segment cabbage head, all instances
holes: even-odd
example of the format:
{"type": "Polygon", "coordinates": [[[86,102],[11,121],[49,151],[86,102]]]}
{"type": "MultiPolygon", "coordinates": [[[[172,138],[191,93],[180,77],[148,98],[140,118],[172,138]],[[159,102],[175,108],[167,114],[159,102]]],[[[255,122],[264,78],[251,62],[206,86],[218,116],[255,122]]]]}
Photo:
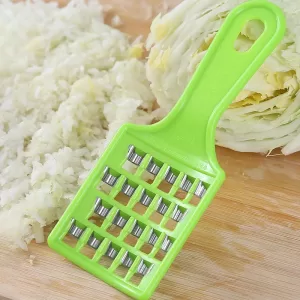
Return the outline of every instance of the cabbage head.
{"type": "MultiPolygon", "coordinates": [[[[280,148],[282,154],[287,155],[300,151],[300,94],[299,90],[300,70],[300,1],[290,0],[274,0],[272,1],[284,10],[287,23],[287,29],[285,37],[277,48],[248,83],[243,90],[227,109],[219,121],[216,133],[216,144],[236,151],[245,152],[271,153],[274,149],[280,148]]],[[[149,54],[147,65],[147,76],[151,83],[151,87],[160,107],[160,118],[166,115],[180,97],[192,76],[197,66],[203,57],[229,12],[245,0],[185,0],[165,15],[158,15],[154,20],[151,27],[151,32],[147,40],[147,47],[149,54]]],[[[262,23],[255,21],[250,21],[244,28],[236,42],[236,48],[242,50],[248,48],[263,30],[262,23]]]]}

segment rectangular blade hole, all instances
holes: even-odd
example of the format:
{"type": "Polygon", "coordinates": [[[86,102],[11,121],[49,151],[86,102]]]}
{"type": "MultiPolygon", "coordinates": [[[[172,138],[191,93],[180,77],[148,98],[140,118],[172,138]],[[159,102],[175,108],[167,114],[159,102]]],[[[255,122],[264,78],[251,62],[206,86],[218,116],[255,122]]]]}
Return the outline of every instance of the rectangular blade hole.
{"type": "Polygon", "coordinates": [[[161,197],[158,201],[157,204],[156,210],[154,211],[150,217],[150,220],[158,224],[160,224],[161,221],[163,217],[167,211],[170,205],[170,202],[161,197]]]}
{"type": "Polygon", "coordinates": [[[107,167],[106,167],[103,172],[102,176],[101,181],[99,184],[98,189],[102,191],[107,194],[110,194],[111,191],[117,182],[120,176],[120,174],[112,169],[107,167]]]}
{"type": "Polygon", "coordinates": [[[158,188],[164,192],[167,193],[169,193],[172,187],[176,180],[179,175],[180,172],[174,168],[168,167],[168,168],[164,176],[164,180],[159,184],[158,188]]]}
{"type": "Polygon", "coordinates": [[[95,249],[94,249],[91,247],[87,245],[85,245],[81,250],[80,252],[84,255],[91,259],[92,259],[95,253],[95,249]]]}
{"type": "Polygon", "coordinates": [[[189,202],[191,205],[197,206],[201,201],[201,200],[198,196],[194,195],[193,196],[189,202]]]}
{"type": "Polygon", "coordinates": [[[168,252],[170,251],[175,241],[174,239],[166,235],[161,245],[159,250],[157,252],[155,256],[155,258],[159,260],[163,260],[167,253],[168,252]]]}
{"type": "Polygon", "coordinates": [[[140,250],[146,254],[150,254],[151,253],[153,249],[153,245],[148,244],[150,243],[147,243],[143,244],[143,245],[140,250]]]}
{"type": "Polygon", "coordinates": [[[136,190],[138,186],[138,185],[130,180],[126,179],[126,180],[123,185],[121,190],[115,198],[115,200],[124,205],[125,207],[128,203],[130,198],[132,197],[136,190]]]}
{"type": "Polygon", "coordinates": [[[115,198],[116,201],[125,206],[128,204],[129,200],[129,199],[126,195],[125,196],[123,192],[119,192],[115,198]]]}
{"type": "Polygon", "coordinates": [[[127,158],[127,162],[128,162],[134,166],[137,167],[141,164],[146,154],[146,153],[142,151],[133,145],[129,145],[128,147],[127,158]]]}
{"type": "Polygon", "coordinates": [[[100,260],[99,262],[103,267],[108,268],[110,267],[113,261],[114,260],[110,258],[104,255],[103,255],[100,260]]]}
{"type": "Polygon", "coordinates": [[[143,206],[147,208],[146,209],[150,206],[152,202],[155,197],[155,194],[146,189],[143,189],[140,196],[139,197],[139,203],[143,205],[143,206]]]}
{"type": "Polygon", "coordinates": [[[100,258],[99,263],[103,266],[107,268],[109,268],[114,260],[118,254],[120,250],[120,247],[112,243],[111,242],[106,250],[105,254],[100,258]]]}
{"type": "Polygon", "coordinates": [[[118,266],[118,267],[115,272],[116,275],[122,278],[124,278],[127,274],[129,269],[126,267],[122,265],[118,266]]]}
{"type": "Polygon", "coordinates": [[[72,247],[75,247],[77,244],[78,239],[81,237],[84,232],[86,227],[84,226],[78,221],[74,219],[71,219],[70,222],[70,227],[67,234],[65,236],[63,240],[65,243],[72,247]]]}
{"type": "Polygon", "coordinates": [[[153,265],[147,261],[143,260],[141,260],[137,268],[136,272],[132,278],[130,279],[132,283],[136,284],[134,285],[139,285],[143,279],[144,276],[147,276],[148,273],[151,272],[153,265]]]}
{"type": "Polygon", "coordinates": [[[82,248],[80,252],[84,255],[92,259],[97,249],[98,249],[101,244],[103,240],[103,238],[96,233],[94,231],[93,233],[89,238],[86,245],[82,248]]]}
{"type": "Polygon", "coordinates": [[[172,231],[175,230],[176,227],[178,223],[174,220],[173,219],[169,219],[165,226],[167,229],[172,231]]]}
{"type": "Polygon", "coordinates": [[[146,172],[147,172],[155,177],[160,171],[163,165],[163,163],[155,158],[152,157],[149,162],[146,168],[146,172]]]}
{"type": "Polygon", "coordinates": [[[127,236],[125,240],[126,243],[132,246],[135,246],[138,240],[142,235],[146,227],[147,226],[143,223],[139,221],[135,220],[135,221],[133,224],[132,228],[127,236]]]}
{"type": "Polygon", "coordinates": [[[133,247],[135,246],[139,239],[137,239],[139,238],[131,234],[128,234],[125,239],[124,242],[129,245],[133,247]]]}
{"type": "Polygon", "coordinates": [[[118,237],[128,221],[130,217],[122,211],[118,210],[112,221],[112,223],[108,229],[107,232],[115,236],[116,237],[118,237]]]}
{"type": "Polygon", "coordinates": [[[166,251],[165,253],[162,249],[158,249],[160,250],[156,253],[155,258],[161,261],[163,260],[166,255],[166,251]]]}
{"type": "Polygon", "coordinates": [[[122,187],[122,191],[124,194],[125,195],[130,198],[131,197],[132,197],[138,186],[136,183],[132,181],[127,179],[123,185],[122,187]]]}
{"type": "Polygon", "coordinates": [[[99,217],[98,215],[94,214],[89,218],[89,222],[90,222],[96,225],[96,226],[101,227],[105,219],[106,218],[99,217]]]}
{"type": "Polygon", "coordinates": [[[123,169],[132,174],[135,174],[137,170],[137,166],[133,165],[132,163],[127,160],[126,160],[122,167],[123,169]]]}
{"type": "Polygon", "coordinates": [[[175,195],[176,198],[180,200],[184,200],[187,196],[188,194],[187,192],[182,190],[183,189],[178,189],[175,195]]]}
{"type": "Polygon", "coordinates": [[[142,180],[150,184],[152,184],[155,179],[155,175],[151,174],[147,171],[146,170],[142,173],[141,178],[142,180]]]}
{"type": "Polygon", "coordinates": [[[146,206],[145,206],[139,202],[137,202],[134,207],[133,210],[141,215],[142,215],[147,211],[148,207],[146,206]]]}
{"type": "Polygon", "coordinates": [[[118,237],[120,234],[123,228],[120,228],[119,226],[112,224],[107,230],[108,233],[116,237],[118,237]]]}
{"type": "Polygon", "coordinates": [[[157,224],[160,224],[163,218],[163,215],[162,215],[156,211],[155,211],[151,214],[150,219],[150,220],[157,224]]]}
{"type": "Polygon", "coordinates": [[[143,245],[142,249],[144,250],[141,250],[147,254],[149,254],[152,250],[155,246],[161,234],[159,231],[152,228],[149,233],[149,235],[148,239],[144,245],[143,245]],[[146,252],[144,251],[150,251],[150,252],[146,252]]]}
{"type": "Polygon", "coordinates": [[[63,242],[69,246],[73,248],[75,248],[78,241],[76,238],[68,234],[66,234],[63,239],[63,242]]]}
{"type": "Polygon", "coordinates": [[[169,193],[171,189],[173,186],[173,185],[169,183],[164,180],[163,181],[162,180],[158,186],[158,190],[159,189],[164,192],[167,193],[169,193]]]}
{"type": "Polygon", "coordinates": [[[143,276],[141,274],[135,273],[130,280],[134,285],[139,286],[139,285],[141,282],[143,278],[143,276]]]}
{"type": "Polygon", "coordinates": [[[136,285],[139,285],[141,282],[144,276],[146,276],[149,271],[151,271],[152,264],[148,262],[143,260],[144,261],[141,261],[136,272],[130,280],[130,281],[136,285]]]}
{"type": "Polygon", "coordinates": [[[181,200],[183,200],[187,197],[188,193],[190,190],[195,180],[195,179],[189,176],[185,175],[184,176],[181,181],[180,186],[175,195],[175,197],[181,200]]]}
{"type": "Polygon", "coordinates": [[[127,275],[128,271],[136,259],[136,256],[131,253],[130,253],[127,251],[121,259],[120,265],[118,267],[115,272],[116,274],[117,275],[123,278],[127,275]]]}
{"type": "Polygon", "coordinates": [[[109,214],[112,207],[113,206],[109,204],[105,201],[104,201],[99,197],[97,197],[95,201],[94,207],[94,211],[93,215],[89,218],[89,221],[99,227],[102,225],[105,219],[109,214]]]}
{"type": "Polygon", "coordinates": [[[207,184],[200,182],[193,196],[189,202],[191,204],[195,206],[196,206],[200,203],[208,188],[207,184]]]}
{"type": "Polygon", "coordinates": [[[175,230],[176,227],[180,221],[184,218],[187,211],[187,209],[178,205],[176,205],[171,215],[169,220],[168,221],[165,226],[166,228],[172,231],[175,230]]]}
{"type": "Polygon", "coordinates": [[[99,190],[103,192],[108,195],[110,194],[112,189],[113,189],[113,187],[106,184],[102,182],[101,182],[98,187],[98,191],[99,190]]]}

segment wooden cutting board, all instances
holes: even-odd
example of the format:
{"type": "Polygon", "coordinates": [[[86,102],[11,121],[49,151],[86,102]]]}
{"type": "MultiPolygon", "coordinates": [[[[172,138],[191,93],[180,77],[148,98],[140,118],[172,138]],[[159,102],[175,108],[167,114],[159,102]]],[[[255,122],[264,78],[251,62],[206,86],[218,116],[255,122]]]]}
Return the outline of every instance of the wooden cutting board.
{"type": "MultiPolygon", "coordinates": [[[[266,157],[259,155],[234,152],[226,149],[218,148],[218,158],[227,175],[227,179],[224,185],[198,225],[155,293],[152,299],[239,300],[245,299],[254,300],[300,300],[300,262],[299,258],[300,236],[300,153],[289,157],[280,156],[266,157]]],[[[93,299],[127,299],[129,298],[85,272],[50,250],[46,243],[38,245],[34,243],[29,246],[29,252],[17,251],[12,252],[3,243],[0,247],[0,299],[28,300],[93,299]]],[[[120,29],[133,34],[148,33],[151,20],[151,11],[143,0],[105,0],[116,8],[127,24],[120,29]],[[148,13],[148,19],[140,14],[139,9],[148,13]]],[[[160,10],[170,8],[179,0],[164,2],[147,0],[153,4],[152,17],[160,10]]]]}

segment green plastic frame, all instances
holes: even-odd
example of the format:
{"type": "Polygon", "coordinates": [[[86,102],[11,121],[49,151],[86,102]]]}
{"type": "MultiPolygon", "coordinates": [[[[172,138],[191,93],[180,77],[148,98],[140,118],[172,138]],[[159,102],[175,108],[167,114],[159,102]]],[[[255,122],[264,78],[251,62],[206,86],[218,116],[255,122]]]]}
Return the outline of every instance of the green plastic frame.
{"type": "Polygon", "coordinates": [[[159,123],[149,126],[140,126],[129,124],[122,126],[106,150],[49,236],[48,241],[49,246],[75,264],[134,299],[149,299],[157,287],[224,181],[226,175],[217,162],[215,150],[215,128],[221,115],[283,38],[285,31],[285,20],[281,10],[270,2],[253,0],[240,5],[230,12],[181,98],[168,116],[159,123]],[[237,52],[234,48],[234,42],[246,22],[255,19],[261,20],[265,26],[264,32],[247,52],[237,52]],[[111,210],[100,227],[88,220],[93,214],[96,197],[101,198],[111,210]],[[126,161],[129,145],[133,145],[143,159],[133,174],[122,167],[126,161]],[[84,231],[73,248],[63,241],[70,228],[72,219],[76,220],[76,225],[84,231]],[[155,196],[143,216],[132,209],[139,200],[144,189],[155,196]],[[91,234],[98,237],[102,242],[91,259],[80,252],[85,245],[91,234]],[[126,181],[137,188],[126,206],[118,202],[116,197],[126,181]],[[99,187],[106,166],[118,179],[109,194],[99,187]],[[118,237],[111,235],[108,229],[112,224],[113,219],[118,212],[128,221],[118,237]],[[142,176],[152,158],[161,169],[151,184],[143,180],[142,176]],[[169,192],[162,191],[159,187],[170,165],[177,178],[169,192]],[[149,216],[156,211],[160,196],[167,204],[168,208],[159,225],[152,221],[149,216]],[[125,242],[136,221],[143,226],[143,232],[134,247],[125,242]],[[104,255],[110,244],[119,252],[107,269],[99,263],[100,258],[104,255]],[[176,207],[186,214],[173,230],[167,229],[165,225],[176,207]],[[124,278],[114,272],[122,263],[122,259],[127,252],[133,262],[124,278]],[[130,281],[136,273],[141,260],[150,269],[138,285],[130,281]],[[187,175],[192,185],[184,199],[177,198],[176,194],[185,175],[187,175]],[[151,252],[147,254],[141,250],[142,244],[146,244],[153,229],[158,238],[151,252]],[[195,206],[190,202],[200,181],[207,191],[195,206]],[[173,242],[171,247],[166,253],[163,259],[157,259],[156,256],[166,238],[173,242]]]}

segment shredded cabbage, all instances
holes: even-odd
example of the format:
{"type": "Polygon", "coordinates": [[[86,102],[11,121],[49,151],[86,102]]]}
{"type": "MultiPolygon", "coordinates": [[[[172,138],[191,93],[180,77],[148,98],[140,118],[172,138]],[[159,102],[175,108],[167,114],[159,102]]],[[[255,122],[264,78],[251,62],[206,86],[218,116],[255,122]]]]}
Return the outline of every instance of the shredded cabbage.
{"type": "Polygon", "coordinates": [[[98,2],[72,1],[65,7],[60,9],[54,2],[33,1],[14,3],[7,1],[1,1],[0,6],[0,179],[0,237],[13,246],[26,249],[29,242],[34,239],[38,242],[43,242],[44,238],[43,228],[60,218],[112,136],[125,121],[140,124],[149,124],[152,120],[152,107],[154,100],[146,75],[144,62],[136,59],[140,54],[135,45],[131,43],[125,34],[103,23],[103,8],[98,2]]]}
{"type": "MultiPolygon", "coordinates": [[[[281,148],[282,154],[287,155],[300,151],[300,94],[299,90],[300,70],[300,2],[292,0],[274,0],[273,2],[281,7],[286,15],[287,23],[287,30],[286,35],[281,43],[226,111],[218,124],[216,134],[216,144],[225,147],[238,151],[268,153],[277,148],[281,148]]],[[[147,41],[147,48],[150,52],[147,64],[147,76],[151,83],[151,87],[160,107],[160,117],[165,116],[178,100],[223,22],[231,9],[245,0],[185,0],[164,16],[158,15],[152,23],[151,32],[147,41]]],[[[263,29],[261,23],[256,21],[250,21],[241,33],[236,43],[237,49],[245,49],[259,36],[263,29]]]]}

